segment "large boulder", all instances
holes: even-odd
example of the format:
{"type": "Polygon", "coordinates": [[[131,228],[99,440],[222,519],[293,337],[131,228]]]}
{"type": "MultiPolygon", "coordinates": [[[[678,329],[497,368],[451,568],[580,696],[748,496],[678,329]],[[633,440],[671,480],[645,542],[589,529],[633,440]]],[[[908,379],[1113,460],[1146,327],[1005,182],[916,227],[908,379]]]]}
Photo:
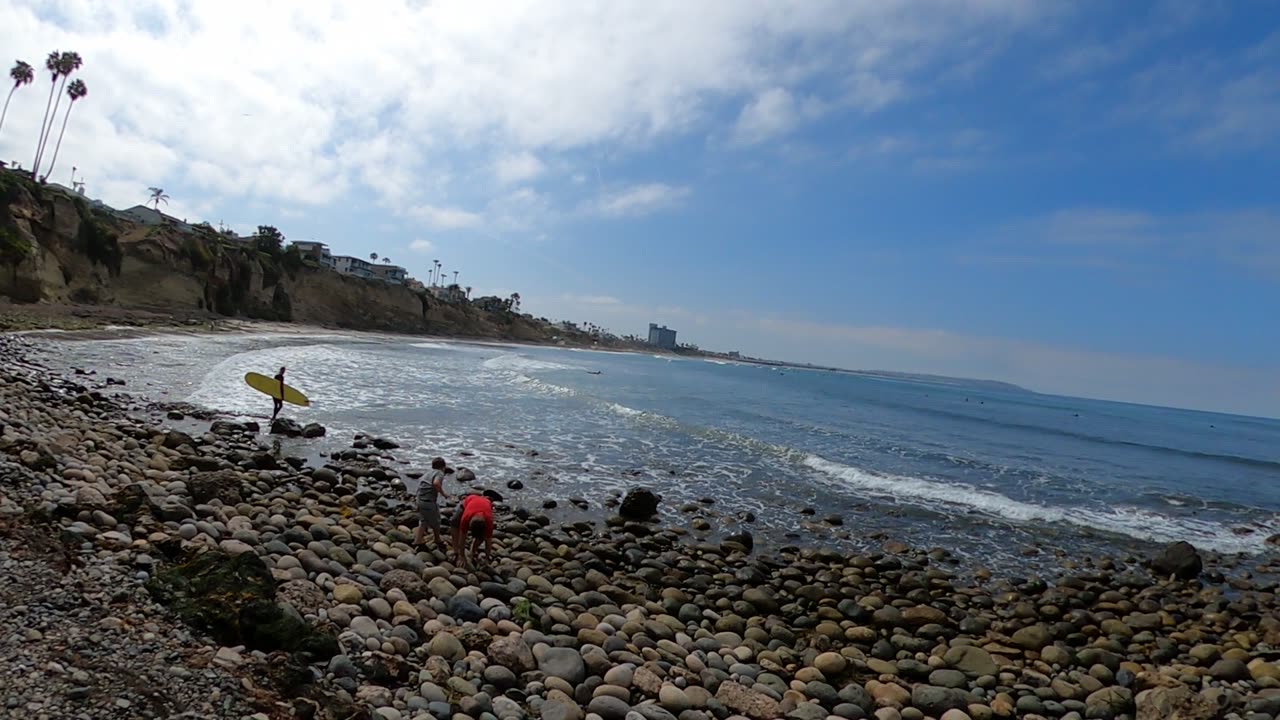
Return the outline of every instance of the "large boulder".
{"type": "Polygon", "coordinates": [[[1215,703],[1185,686],[1177,687],[1160,687],[1149,689],[1139,693],[1136,698],[1136,720],[1213,720],[1219,716],[1219,708],[1215,703]]]}
{"type": "Polygon", "coordinates": [[[187,487],[193,502],[197,504],[206,504],[215,499],[221,500],[224,505],[233,506],[242,502],[241,489],[241,477],[238,471],[230,470],[196,473],[187,480],[187,487]]]}
{"type": "Polygon", "coordinates": [[[537,666],[530,647],[519,637],[506,636],[494,639],[488,649],[488,657],[492,663],[505,667],[518,674],[532,670],[537,666]]]}
{"type": "Polygon", "coordinates": [[[244,645],[265,652],[280,650],[305,653],[316,659],[327,659],[338,653],[337,640],[333,635],[317,630],[306,623],[292,606],[278,602],[276,581],[260,557],[253,553],[233,555],[216,551],[207,551],[190,556],[178,564],[166,567],[155,574],[146,587],[155,600],[168,607],[181,619],[226,646],[244,645]]]}
{"type": "Polygon", "coordinates": [[[195,442],[189,434],[175,430],[168,430],[165,434],[162,441],[163,446],[170,449],[176,449],[184,445],[195,447],[195,442]]]}
{"type": "Polygon", "coordinates": [[[717,690],[715,699],[724,706],[753,720],[770,720],[781,717],[778,702],[764,693],[730,680],[722,682],[717,690]]]}
{"type": "Polygon", "coordinates": [[[310,423],[302,428],[301,433],[302,437],[309,439],[317,438],[325,436],[326,432],[326,428],[318,423],[310,423]]]}
{"type": "Polygon", "coordinates": [[[1166,546],[1161,553],[1150,562],[1153,572],[1163,577],[1171,577],[1183,580],[1191,580],[1196,578],[1201,574],[1203,567],[1203,561],[1197,550],[1191,544],[1184,541],[1180,541],[1166,546]]]}
{"type": "Polygon", "coordinates": [[[251,434],[260,431],[260,426],[255,422],[241,422],[225,420],[217,420],[212,423],[210,427],[210,432],[214,434],[221,435],[251,434]]]}
{"type": "Polygon", "coordinates": [[[303,430],[299,423],[291,419],[283,418],[278,418],[272,421],[270,429],[270,434],[281,435],[288,437],[298,437],[302,436],[303,430]]]}
{"type": "Polygon", "coordinates": [[[539,668],[545,675],[563,680],[574,686],[582,683],[586,676],[586,668],[581,654],[574,648],[553,647],[546,650],[539,662],[539,668]]]}
{"type": "Polygon", "coordinates": [[[660,498],[650,490],[643,488],[633,488],[626,493],[621,504],[619,512],[622,517],[631,520],[647,520],[653,518],[657,513],[658,503],[660,498]]]}
{"type": "Polygon", "coordinates": [[[382,578],[379,584],[380,589],[385,592],[394,588],[402,591],[411,603],[431,597],[427,583],[416,573],[401,569],[393,569],[386,573],[382,578]]]}

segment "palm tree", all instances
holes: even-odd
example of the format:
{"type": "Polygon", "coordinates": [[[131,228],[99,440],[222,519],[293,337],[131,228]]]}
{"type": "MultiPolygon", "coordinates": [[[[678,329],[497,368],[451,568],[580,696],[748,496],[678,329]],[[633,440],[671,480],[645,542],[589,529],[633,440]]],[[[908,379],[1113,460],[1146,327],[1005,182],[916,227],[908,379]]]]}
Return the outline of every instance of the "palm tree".
{"type": "Polygon", "coordinates": [[[161,202],[168,204],[169,197],[162,188],[154,187],[148,188],[150,195],[148,202],[154,204],[156,212],[159,212],[158,208],[161,202]]]}
{"type": "Polygon", "coordinates": [[[46,104],[46,112],[42,123],[36,151],[35,166],[32,170],[32,176],[34,180],[38,168],[39,154],[44,142],[44,130],[52,105],[53,96],[55,92],[62,65],[61,60],[62,54],[55,50],[46,57],[45,66],[51,75],[51,87],[49,97],[46,104]]]}
{"type": "Polygon", "coordinates": [[[87,95],[87,88],[84,82],[80,78],[70,83],[67,93],[70,99],[70,101],[65,113],[58,140],[55,146],[55,150],[47,172],[45,174],[45,178],[52,174],[54,169],[69,116],[72,108],[77,100],[81,99],[87,95]]]}
{"type": "Polygon", "coordinates": [[[2,128],[10,101],[15,91],[22,85],[30,84],[34,79],[34,70],[32,66],[24,61],[20,60],[16,60],[14,65],[9,72],[10,77],[14,83],[7,97],[2,111],[0,111],[0,128],[2,128]]]}
{"type": "Polygon", "coordinates": [[[384,256],[383,258],[382,256],[382,262],[387,265],[391,264],[391,259],[388,257],[384,256]]]}
{"type": "Polygon", "coordinates": [[[465,287],[465,291],[467,299],[470,299],[472,291],[473,288],[470,286],[465,287]]]}
{"type": "Polygon", "coordinates": [[[433,261],[435,268],[433,272],[432,278],[432,282],[433,286],[438,283],[438,279],[439,273],[438,271],[441,264],[439,260],[437,259],[433,261]]]}
{"type": "Polygon", "coordinates": [[[82,58],[77,52],[64,52],[59,54],[55,63],[57,73],[53,78],[55,85],[58,77],[62,78],[62,83],[58,90],[58,95],[53,105],[52,112],[46,115],[46,126],[42,126],[41,140],[33,170],[33,178],[35,178],[43,158],[61,100],[61,94],[66,87],[69,76],[82,66],[82,58]]]}
{"type": "Polygon", "coordinates": [[[454,280],[454,285],[457,285],[457,277],[459,273],[460,272],[455,270],[454,272],[453,270],[454,280]]]}
{"type": "Polygon", "coordinates": [[[370,253],[370,257],[369,255],[371,261],[377,261],[379,256],[376,252],[370,253]]]}

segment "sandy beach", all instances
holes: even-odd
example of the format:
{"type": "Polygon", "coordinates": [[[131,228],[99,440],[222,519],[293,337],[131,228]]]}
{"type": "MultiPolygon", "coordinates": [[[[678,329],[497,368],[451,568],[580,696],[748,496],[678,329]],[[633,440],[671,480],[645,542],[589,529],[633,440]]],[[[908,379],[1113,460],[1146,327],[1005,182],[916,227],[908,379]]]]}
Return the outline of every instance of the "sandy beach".
{"type": "Polygon", "coordinates": [[[107,377],[29,361],[26,338],[0,336],[0,596],[6,639],[0,665],[12,679],[6,708],[33,717],[499,718],[720,719],[808,718],[978,720],[989,718],[1274,718],[1280,711],[1280,632],[1274,588],[1239,575],[1225,582],[1190,547],[1172,547],[1157,563],[1085,559],[1045,577],[1002,578],[957,567],[945,551],[888,543],[878,552],[854,555],[813,549],[762,552],[747,531],[712,543],[652,522],[652,500],[639,488],[620,509],[589,520],[557,522],[501,487],[496,561],[481,568],[455,567],[441,552],[412,549],[413,515],[400,489],[408,471],[395,461],[397,439],[354,438],[348,451],[313,462],[275,452],[266,429],[215,418],[200,432],[177,431],[142,400],[111,396],[107,377]]]}

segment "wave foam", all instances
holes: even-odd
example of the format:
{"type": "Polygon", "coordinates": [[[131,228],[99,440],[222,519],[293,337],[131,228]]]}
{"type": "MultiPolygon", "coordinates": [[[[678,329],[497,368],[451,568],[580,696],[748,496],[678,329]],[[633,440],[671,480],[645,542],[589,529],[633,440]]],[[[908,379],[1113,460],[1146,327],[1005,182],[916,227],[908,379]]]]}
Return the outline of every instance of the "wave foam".
{"type": "Polygon", "coordinates": [[[1062,523],[1152,542],[1171,542],[1184,539],[1199,548],[1225,553],[1258,553],[1264,550],[1264,538],[1279,527],[1249,536],[1238,536],[1228,527],[1218,523],[1187,518],[1175,518],[1140,509],[1119,507],[1109,510],[1053,507],[1018,501],[995,492],[963,484],[946,483],[905,476],[876,474],[810,454],[803,464],[835,480],[838,486],[898,501],[931,506],[937,509],[964,509],[1019,523],[1043,522],[1062,523]]]}
{"type": "Polygon", "coordinates": [[[493,370],[504,370],[518,373],[557,370],[569,370],[582,369],[577,367],[549,361],[539,360],[512,353],[506,353],[486,360],[482,363],[483,367],[493,370]]]}
{"type": "Polygon", "coordinates": [[[607,403],[606,406],[612,411],[620,415],[627,417],[636,417],[648,414],[644,411],[640,410],[616,403],[607,403]]]}

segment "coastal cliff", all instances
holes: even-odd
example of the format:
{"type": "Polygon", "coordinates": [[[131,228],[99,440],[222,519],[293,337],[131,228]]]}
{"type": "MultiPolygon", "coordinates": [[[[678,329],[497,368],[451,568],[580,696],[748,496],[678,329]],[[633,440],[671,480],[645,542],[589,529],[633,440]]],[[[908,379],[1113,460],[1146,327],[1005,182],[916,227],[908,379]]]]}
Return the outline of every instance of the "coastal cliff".
{"type": "Polygon", "coordinates": [[[466,301],[450,303],[401,285],[343,275],[310,262],[293,252],[268,253],[202,225],[191,230],[133,222],[57,187],[37,185],[15,173],[0,171],[0,301],[135,309],[197,317],[238,317],[363,330],[442,334],[546,342],[564,333],[543,322],[509,312],[487,312],[466,301]]]}

